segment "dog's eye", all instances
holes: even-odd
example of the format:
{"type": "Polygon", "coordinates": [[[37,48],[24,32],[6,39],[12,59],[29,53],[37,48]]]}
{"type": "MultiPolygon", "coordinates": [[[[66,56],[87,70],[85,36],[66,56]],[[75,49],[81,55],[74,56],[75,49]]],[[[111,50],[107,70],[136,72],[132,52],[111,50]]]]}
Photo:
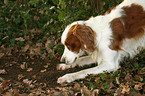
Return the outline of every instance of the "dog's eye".
{"type": "Polygon", "coordinates": [[[67,46],[71,46],[73,44],[67,44],[67,46]]]}
{"type": "Polygon", "coordinates": [[[66,43],[65,42],[66,46],[71,46],[73,44],[69,43],[71,44],[67,43],[66,43]]]}
{"type": "Polygon", "coordinates": [[[68,48],[69,50],[72,45],[73,44],[67,44],[66,45],[68,48]]]}

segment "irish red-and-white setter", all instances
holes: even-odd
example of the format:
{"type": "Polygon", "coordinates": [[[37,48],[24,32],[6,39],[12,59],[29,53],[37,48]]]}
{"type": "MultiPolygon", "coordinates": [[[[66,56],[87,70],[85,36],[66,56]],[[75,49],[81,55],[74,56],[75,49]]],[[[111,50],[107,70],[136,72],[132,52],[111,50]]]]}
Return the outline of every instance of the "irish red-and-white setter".
{"type": "Polygon", "coordinates": [[[67,26],[62,35],[61,40],[62,43],[65,47],[64,52],[62,56],[61,61],[65,60],[66,64],[59,64],[57,67],[58,70],[63,70],[77,66],[82,66],[98,62],[98,66],[73,73],[70,73],[58,78],[58,83],[71,82],[78,79],[85,78],[87,75],[92,74],[97,74],[105,72],[115,71],[119,68],[119,64],[121,60],[125,57],[133,57],[137,54],[143,49],[145,49],[145,0],[125,0],[109,12],[104,15],[93,17],[86,21],[77,21],[67,26]],[[86,53],[86,52],[90,55],[83,57],[79,57],[86,53]]]}

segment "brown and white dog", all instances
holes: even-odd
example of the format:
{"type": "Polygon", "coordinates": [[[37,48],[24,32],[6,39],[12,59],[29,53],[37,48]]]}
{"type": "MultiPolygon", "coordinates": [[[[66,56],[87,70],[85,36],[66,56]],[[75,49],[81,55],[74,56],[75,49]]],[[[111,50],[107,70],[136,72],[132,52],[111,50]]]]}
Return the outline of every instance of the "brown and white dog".
{"type": "Polygon", "coordinates": [[[105,72],[116,71],[119,67],[119,62],[125,57],[133,57],[143,49],[145,49],[145,0],[124,0],[124,1],[111,11],[111,12],[104,15],[93,17],[86,21],[77,21],[67,26],[62,35],[61,40],[62,43],[65,47],[64,52],[62,56],[61,61],[66,60],[64,61],[68,64],[59,64],[57,67],[58,70],[64,70],[66,69],[75,67],[76,65],[81,66],[82,66],[98,62],[98,66],[73,73],[70,73],[58,78],[58,83],[71,82],[78,79],[85,78],[87,75],[92,74],[97,74],[105,72]],[[84,53],[84,52],[88,52],[89,56],[81,57],[84,53]]]}

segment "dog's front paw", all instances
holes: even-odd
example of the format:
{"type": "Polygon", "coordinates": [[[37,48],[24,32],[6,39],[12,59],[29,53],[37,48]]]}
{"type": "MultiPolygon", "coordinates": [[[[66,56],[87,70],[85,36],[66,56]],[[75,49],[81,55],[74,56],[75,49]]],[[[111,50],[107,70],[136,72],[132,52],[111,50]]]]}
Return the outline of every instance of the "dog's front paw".
{"type": "Polygon", "coordinates": [[[72,65],[60,64],[57,66],[57,70],[65,70],[70,68],[71,66],[72,65]]]}
{"type": "Polygon", "coordinates": [[[74,77],[73,74],[67,74],[63,76],[58,78],[57,83],[61,83],[59,84],[65,83],[69,83],[75,80],[76,79],[72,77],[74,77]]]}

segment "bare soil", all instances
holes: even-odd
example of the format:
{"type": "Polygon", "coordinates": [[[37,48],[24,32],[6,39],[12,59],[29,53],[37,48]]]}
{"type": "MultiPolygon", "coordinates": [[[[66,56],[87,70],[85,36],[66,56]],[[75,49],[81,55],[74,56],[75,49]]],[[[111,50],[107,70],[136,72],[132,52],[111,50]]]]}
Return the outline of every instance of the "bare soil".
{"type": "Polygon", "coordinates": [[[6,70],[6,74],[1,74],[1,77],[5,79],[6,80],[17,81],[22,81],[23,79],[36,80],[40,83],[46,83],[48,88],[53,88],[61,85],[57,84],[57,79],[61,76],[67,73],[75,72],[81,70],[85,68],[86,68],[90,67],[88,66],[81,68],[78,67],[66,70],[57,70],[56,68],[57,64],[61,63],[56,59],[51,60],[47,58],[46,57],[43,61],[40,57],[37,57],[29,58],[29,56],[17,54],[14,54],[10,56],[3,56],[0,60],[0,68],[6,70]],[[27,66],[26,69],[22,69],[20,66],[25,63],[26,63],[27,66]],[[25,77],[21,79],[20,80],[18,75],[22,74],[25,77]],[[27,71],[29,67],[33,69],[31,71],[27,71]],[[48,64],[51,64],[46,68],[44,67],[48,64]]]}

